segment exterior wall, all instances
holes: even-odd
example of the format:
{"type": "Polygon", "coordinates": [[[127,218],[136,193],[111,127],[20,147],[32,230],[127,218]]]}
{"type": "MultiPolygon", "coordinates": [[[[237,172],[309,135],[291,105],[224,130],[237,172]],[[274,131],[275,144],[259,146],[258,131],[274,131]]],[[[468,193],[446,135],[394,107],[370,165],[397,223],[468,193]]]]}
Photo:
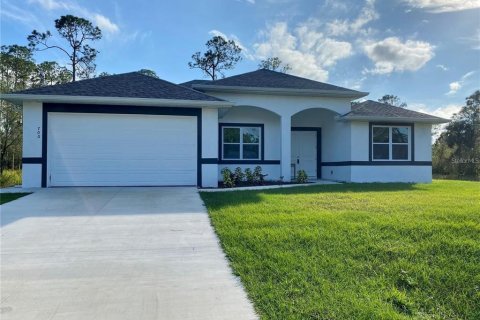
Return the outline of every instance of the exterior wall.
{"type": "Polygon", "coordinates": [[[44,129],[42,126],[42,114],[43,106],[41,102],[24,102],[23,107],[23,144],[22,148],[23,152],[22,177],[22,184],[23,188],[41,187],[42,155],[42,138],[44,133],[44,129]]]}
{"type": "Polygon", "coordinates": [[[350,134],[351,144],[351,161],[369,161],[369,122],[351,122],[351,130],[350,134]]]}
{"type": "Polygon", "coordinates": [[[206,93],[235,103],[239,106],[256,106],[273,112],[281,116],[291,116],[306,109],[315,108],[325,108],[340,114],[348,113],[351,109],[350,98],[344,98],[313,97],[301,96],[274,95],[260,94],[244,94],[207,91],[206,93]]]}
{"type": "Polygon", "coordinates": [[[432,161],[432,143],[431,124],[424,124],[416,123],[414,127],[415,145],[414,144],[415,161],[432,161]]]}
{"type": "Polygon", "coordinates": [[[351,182],[403,182],[426,183],[431,183],[432,179],[432,166],[426,166],[404,165],[401,166],[394,165],[390,166],[351,166],[351,182]]]}
{"type": "Polygon", "coordinates": [[[351,166],[332,166],[322,165],[322,179],[329,180],[345,182],[350,182],[351,180],[351,166]]]}
{"type": "Polygon", "coordinates": [[[216,163],[218,158],[218,109],[212,109],[206,108],[202,110],[202,163],[201,167],[202,173],[202,187],[218,187],[218,164],[216,163]]]}

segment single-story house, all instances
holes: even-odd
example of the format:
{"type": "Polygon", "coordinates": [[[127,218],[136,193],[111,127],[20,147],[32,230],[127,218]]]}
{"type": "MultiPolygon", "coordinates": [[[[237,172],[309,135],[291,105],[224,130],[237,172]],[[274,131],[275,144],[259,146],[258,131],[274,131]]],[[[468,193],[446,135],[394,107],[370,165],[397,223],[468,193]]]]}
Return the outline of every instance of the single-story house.
{"type": "Polygon", "coordinates": [[[224,167],[234,169],[261,166],[268,180],[293,179],[299,170],[305,170],[310,178],[352,182],[430,182],[432,178],[431,147],[431,126],[449,121],[441,118],[368,100],[352,106],[351,101],[367,96],[367,93],[268,70],[258,70],[214,81],[194,80],[180,85],[134,72],[83,80],[72,83],[35,88],[3,95],[3,99],[23,105],[23,187],[85,186],[143,186],[194,185],[204,187],[217,187],[224,167]]]}

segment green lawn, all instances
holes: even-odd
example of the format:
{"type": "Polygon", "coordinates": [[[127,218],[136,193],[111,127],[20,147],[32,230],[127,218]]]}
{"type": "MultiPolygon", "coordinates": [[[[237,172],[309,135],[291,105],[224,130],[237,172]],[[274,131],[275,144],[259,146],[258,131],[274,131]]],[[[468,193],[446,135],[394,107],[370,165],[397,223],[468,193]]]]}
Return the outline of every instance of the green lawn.
{"type": "Polygon", "coordinates": [[[0,195],[0,205],[17,199],[24,196],[28,195],[30,193],[3,193],[1,194],[0,195]]]}
{"type": "Polygon", "coordinates": [[[261,191],[244,191],[201,194],[208,208],[214,226],[235,273],[239,275],[257,311],[265,319],[480,319],[480,186],[479,182],[454,181],[435,181],[431,184],[353,184],[317,186],[261,191]]]}

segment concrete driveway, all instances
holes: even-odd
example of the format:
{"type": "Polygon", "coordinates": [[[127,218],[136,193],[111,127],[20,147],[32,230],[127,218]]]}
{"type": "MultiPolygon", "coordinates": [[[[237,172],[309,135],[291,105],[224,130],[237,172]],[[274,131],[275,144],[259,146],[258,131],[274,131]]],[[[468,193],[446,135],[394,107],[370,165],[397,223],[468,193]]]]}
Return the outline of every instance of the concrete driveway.
{"type": "Polygon", "coordinates": [[[233,276],[216,237],[203,204],[195,188],[59,188],[40,190],[33,194],[1,206],[1,320],[20,319],[25,320],[60,319],[256,319],[253,308],[238,280],[233,276]]]}

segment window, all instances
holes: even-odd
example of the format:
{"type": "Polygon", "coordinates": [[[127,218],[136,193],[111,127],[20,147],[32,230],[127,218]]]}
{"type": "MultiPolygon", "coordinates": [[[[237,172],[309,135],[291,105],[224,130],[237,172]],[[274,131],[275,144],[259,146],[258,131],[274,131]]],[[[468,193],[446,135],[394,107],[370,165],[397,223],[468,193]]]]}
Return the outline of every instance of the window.
{"type": "Polygon", "coordinates": [[[374,125],[372,128],[372,160],[393,160],[391,161],[400,160],[410,160],[410,145],[411,127],[403,126],[386,126],[374,125]]]}
{"type": "Polygon", "coordinates": [[[237,127],[233,126],[222,126],[222,159],[227,160],[261,160],[261,155],[260,146],[262,137],[261,136],[262,131],[260,126],[237,127]]]}

